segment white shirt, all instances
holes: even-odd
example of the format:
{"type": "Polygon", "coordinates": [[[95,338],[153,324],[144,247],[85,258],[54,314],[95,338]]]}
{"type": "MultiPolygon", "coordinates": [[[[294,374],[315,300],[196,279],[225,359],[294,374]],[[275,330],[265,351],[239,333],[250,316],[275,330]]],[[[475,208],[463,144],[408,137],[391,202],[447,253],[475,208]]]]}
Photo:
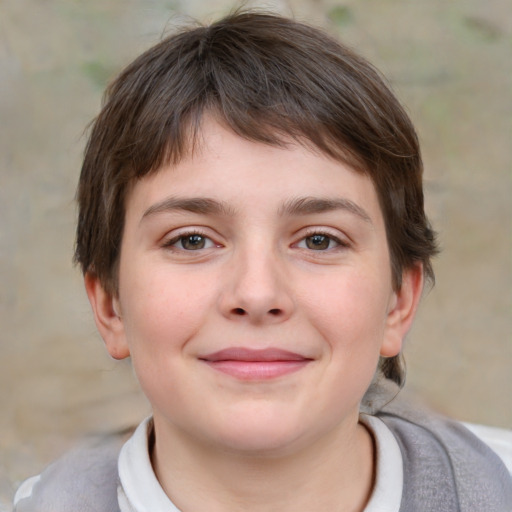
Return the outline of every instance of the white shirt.
{"type": "MultiPolygon", "coordinates": [[[[121,512],[179,512],[179,510],[165,494],[153,471],[149,455],[148,444],[148,429],[150,425],[148,417],[137,429],[131,438],[123,447],[120,454],[118,467],[120,479],[118,490],[118,498],[121,512]]],[[[378,418],[367,415],[361,415],[361,421],[372,433],[375,440],[376,450],[376,478],[372,495],[364,512],[398,512],[402,498],[403,478],[402,458],[399,446],[394,436],[384,423],[378,418]]]]}

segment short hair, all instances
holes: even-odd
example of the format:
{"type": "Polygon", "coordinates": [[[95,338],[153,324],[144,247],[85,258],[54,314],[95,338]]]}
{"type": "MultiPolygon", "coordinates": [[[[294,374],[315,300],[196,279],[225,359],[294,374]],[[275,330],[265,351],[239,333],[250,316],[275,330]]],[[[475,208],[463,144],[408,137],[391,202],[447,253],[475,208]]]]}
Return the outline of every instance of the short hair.
{"type": "MultiPolygon", "coordinates": [[[[403,270],[422,263],[425,276],[434,281],[431,258],[436,252],[435,235],[425,215],[422,182],[423,169],[417,135],[410,119],[378,71],[359,55],[319,29],[274,14],[248,11],[234,13],[209,25],[188,27],[164,39],[134,60],[107,88],[101,112],[94,121],[86,148],[77,193],[79,210],[75,252],[75,259],[84,273],[94,273],[108,292],[118,294],[118,266],[125,214],[125,199],[130,186],[137,180],[157,171],[164,164],[175,164],[192,153],[200,135],[201,121],[205,114],[212,115],[235,133],[248,140],[285,147],[290,140],[309,145],[369,176],[375,187],[385,222],[394,289],[400,289],[403,270]]],[[[404,376],[397,357],[380,361],[385,376],[401,383],[404,376]]]]}

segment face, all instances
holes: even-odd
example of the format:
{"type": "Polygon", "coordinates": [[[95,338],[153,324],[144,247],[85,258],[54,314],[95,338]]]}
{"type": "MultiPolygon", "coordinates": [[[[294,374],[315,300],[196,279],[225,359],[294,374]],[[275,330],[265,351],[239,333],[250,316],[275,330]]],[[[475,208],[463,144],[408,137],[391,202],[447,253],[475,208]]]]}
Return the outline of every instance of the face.
{"type": "MultiPolygon", "coordinates": [[[[256,451],[292,449],[318,441],[333,432],[342,433],[357,424],[359,403],[371,381],[380,355],[395,356],[410,322],[415,301],[414,293],[393,292],[384,222],[372,181],[344,164],[299,145],[277,148],[244,140],[213,122],[204,122],[202,147],[191,157],[172,167],[166,167],[136,183],[128,196],[119,270],[119,296],[112,300],[93,279],[87,286],[98,324],[111,355],[120,358],[130,355],[141,386],[152,404],[157,435],[177,436],[185,434],[193,440],[226,449],[256,451]]],[[[419,280],[404,280],[406,291],[419,280]]]]}

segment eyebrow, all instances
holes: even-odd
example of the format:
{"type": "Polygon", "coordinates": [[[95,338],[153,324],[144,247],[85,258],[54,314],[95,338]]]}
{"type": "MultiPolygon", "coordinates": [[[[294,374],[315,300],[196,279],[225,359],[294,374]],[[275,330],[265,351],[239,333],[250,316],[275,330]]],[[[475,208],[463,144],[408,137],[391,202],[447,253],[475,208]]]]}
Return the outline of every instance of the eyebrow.
{"type": "Polygon", "coordinates": [[[354,202],[345,198],[327,198],[305,197],[299,197],[286,202],[279,211],[280,215],[306,215],[320,213],[337,210],[344,210],[355,215],[368,223],[372,224],[371,218],[365,210],[354,202]]]}
{"type": "Polygon", "coordinates": [[[180,198],[170,197],[151,206],[144,212],[141,220],[148,217],[159,213],[175,211],[185,211],[199,214],[212,215],[219,215],[234,216],[236,212],[228,205],[213,199],[205,198],[180,198]]]}
{"type": "MultiPolygon", "coordinates": [[[[333,198],[299,197],[285,202],[278,212],[280,216],[308,215],[338,210],[344,210],[355,215],[365,221],[371,224],[371,219],[364,209],[351,200],[344,198],[333,198]]],[[[183,211],[206,215],[237,216],[237,211],[226,203],[209,198],[182,198],[170,197],[151,206],[143,213],[141,221],[146,218],[160,213],[176,211],[183,211]]]]}

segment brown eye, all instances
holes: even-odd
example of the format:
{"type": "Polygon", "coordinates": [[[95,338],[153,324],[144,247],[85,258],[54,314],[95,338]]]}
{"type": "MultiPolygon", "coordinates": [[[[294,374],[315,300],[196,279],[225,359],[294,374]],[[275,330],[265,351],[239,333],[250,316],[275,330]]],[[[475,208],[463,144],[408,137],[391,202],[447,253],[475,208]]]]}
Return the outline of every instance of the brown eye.
{"type": "Polygon", "coordinates": [[[319,232],[313,233],[302,238],[296,245],[296,247],[314,251],[328,251],[341,248],[348,247],[347,243],[328,233],[319,232]]]}
{"type": "Polygon", "coordinates": [[[163,247],[171,249],[189,251],[199,251],[199,250],[212,248],[216,246],[214,242],[210,238],[199,233],[192,233],[186,234],[181,234],[163,244],[163,247]]]}
{"type": "Polygon", "coordinates": [[[182,248],[186,250],[197,250],[205,248],[206,244],[207,238],[202,236],[198,234],[194,234],[181,237],[179,241],[182,248]]]}
{"type": "Polygon", "coordinates": [[[221,245],[217,244],[209,237],[199,232],[189,231],[191,232],[183,232],[172,238],[163,242],[162,244],[162,248],[169,250],[175,253],[180,253],[183,255],[187,252],[196,252],[221,247],[221,245]]]}
{"type": "Polygon", "coordinates": [[[333,240],[328,236],[320,234],[314,234],[316,235],[309,236],[305,238],[306,248],[313,250],[324,250],[329,248],[331,243],[333,240]]]}

